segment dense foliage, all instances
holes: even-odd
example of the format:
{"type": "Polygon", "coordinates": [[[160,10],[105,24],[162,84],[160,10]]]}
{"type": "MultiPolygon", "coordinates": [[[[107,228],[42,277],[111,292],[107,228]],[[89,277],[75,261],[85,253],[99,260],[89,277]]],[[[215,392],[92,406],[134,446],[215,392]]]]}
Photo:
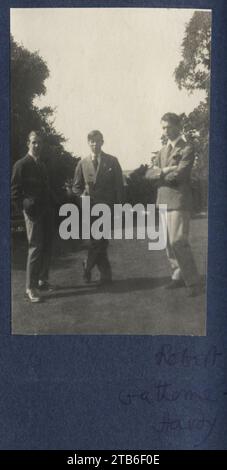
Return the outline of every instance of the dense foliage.
{"type": "Polygon", "coordinates": [[[46,90],[45,82],[49,75],[48,66],[38,52],[30,52],[22,46],[17,44],[11,36],[11,147],[12,163],[24,156],[27,150],[26,145],[27,136],[31,130],[42,130],[44,137],[44,142],[43,157],[48,169],[52,187],[56,195],[56,200],[60,202],[64,195],[64,188],[65,181],[72,178],[78,159],[64,149],[65,138],[55,130],[54,123],[54,118],[55,110],[49,107],[44,107],[40,109],[34,105],[34,99],[45,94],[46,90]]]}

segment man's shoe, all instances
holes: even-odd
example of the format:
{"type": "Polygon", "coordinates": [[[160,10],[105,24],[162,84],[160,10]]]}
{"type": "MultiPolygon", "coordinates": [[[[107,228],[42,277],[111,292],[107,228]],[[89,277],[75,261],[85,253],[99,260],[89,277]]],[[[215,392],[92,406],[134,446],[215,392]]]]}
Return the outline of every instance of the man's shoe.
{"type": "Polygon", "coordinates": [[[51,285],[48,281],[43,281],[39,280],[38,285],[39,290],[49,292],[51,292],[55,290],[55,286],[51,285]]]}
{"type": "Polygon", "coordinates": [[[29,301],[33,303],[37,303],[41,301],[41,297],[39,295],[36,289],[26,289],[26,296],[29,300],[29,301]]]}
{"type": "Polygon", "coordinates": [[[91,281],[91,271],[88,271],[87,268],[87,262],[85,259],[82,264],[83,264],[83,278],[86,283],[90,283],[91,281]]]}
{"type": "Polygon", "coordinates": [[[185,287],[185,284],[183,280],[181,279],[178,280],[172,279],[170,283],[168,283],[165,287],[165,289],[169,290],[178,288],[185,287]]]}

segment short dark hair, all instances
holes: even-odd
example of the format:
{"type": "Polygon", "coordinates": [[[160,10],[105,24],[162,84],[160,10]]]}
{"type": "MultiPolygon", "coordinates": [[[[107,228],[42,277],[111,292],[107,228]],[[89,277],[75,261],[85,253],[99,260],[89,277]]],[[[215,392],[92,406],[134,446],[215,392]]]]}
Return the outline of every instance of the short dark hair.
{"type": "Polygon", "coordinates": [[[181,127],[182,121],[181,117],[175,113],[167,112],[162,116],[161,121],[169,122],[171,124],[178,127],[181,127]]]}
{"type": "Polygon", "coordinates": [[[28,135],[27,140],[27,142],[29,142],[32,135],[34,135],[38,137],[39,139],[43,141],[43,135],[41,131],[39,130],[31,130],[28,135]]]}
{"type": "Polygon", "coordinates": [[[87,139],[88,137],[88,141],[93,140],[98,137],[99,138],[103,140],[103,136],[101,132],[98,130],[94,130],[90,132],[89,133],[87,139]]]}

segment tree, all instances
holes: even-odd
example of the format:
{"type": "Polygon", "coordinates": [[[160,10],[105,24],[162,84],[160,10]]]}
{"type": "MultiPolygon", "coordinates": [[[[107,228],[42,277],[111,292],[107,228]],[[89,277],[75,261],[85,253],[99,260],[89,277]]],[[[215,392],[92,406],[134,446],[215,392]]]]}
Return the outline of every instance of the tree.
{"type": "Polygon", "coordinates": [[[49,76],[49,70],[47,64],[37,52],[30,52],[22,46],[17,44],[11,36],[11,150],[13,163],[20,158],[26,153],[26,140],[30,131],[34,129],[43,131],[44,137],[44,141],[43,158],[49,171],[52,186],[61,201],[62,188],[66,180],[71,178],[79,158],[64,150],[65,137],[57,132],[54,127],[54,118],[55,110],[50,107],[44,107],[40,109],[34,105],[34,99],[46,93],[45,81],[49,76]]]}
{"type": "Polygon", "coordinates": [[[151,181],[145,178],[145,175],[149,165],[141,165],[130,173],[126,178],[126,195],[125,193],[126,202],[129,202],[133,206],[138,203],[142,203],[145,207],[148,203],[149,204],[155,203],[156,197],[156,185],[151,181]]]}
{"type": "Polygon", "coordinates": [[[32,53],[16,43],[11,36],[11,146],[13,162],[22,156],[25,151],[25,141],[29,131],[33,128],[37,129],[41,127],[39,112],[33,105],[34,98],[45,93],[46,90],[44,82],[49,76],[49,71],[46,64],[37,52],[32,53]]]}
{"type": "Polygon", "coordinates": [[[185,34],[182,44],[182,55],[183,57],[175,71],[175,79],[180,89],[184,88],[192,93],[195,89],[205,90],[208,97],[209,94],[210,84],[210,69],[211,47],[211,16],[210,12],[199,11],[194,13],[186,27],[185,34]]]}
{"type": "Polygon", "coordinates": [[[199,11],[194,13],[185,30],[185,35],[182,44],[182,59],[179,64],[174,73],[179,89],[185,88],[190,94],[195,90],[203,90],[205,93],[205,98],[188,116],[182,114],[184,134],[189,142],[194,145],[197,158],[197,172],[203,188],[203,206],[206,202],[207,194],[208,158],[209,142],[209,118],[210,96],[210,73],[211,51],[211,12],[199,11]]]}

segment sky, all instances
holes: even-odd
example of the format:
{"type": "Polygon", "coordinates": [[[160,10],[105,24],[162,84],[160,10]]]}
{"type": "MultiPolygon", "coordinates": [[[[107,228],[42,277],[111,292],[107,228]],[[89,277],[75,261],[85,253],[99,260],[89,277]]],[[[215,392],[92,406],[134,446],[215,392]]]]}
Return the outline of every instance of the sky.
{"type": "Polygon", "coordinates": [[[190,113],[204,97],[203,92],[198,91],[190,95],[184,90],[179,90],[174,80],[174,70],[181,59],[181,47],[186,25],[191,18],[195,10],[188,9],[110,8],[23,8],[11,10],[11,32],[16,42],[31,51],[38,51],[47,64],[51,75],[45,82],[47,93],[33,102],[40,107],[50,106],[56,109],[55,128],[67,138],[65,148],[78,156],[83,157],[89,153],[87,138],[88,131],[99,129],[104,135],[104,151],[118,157],[123,170],[131,170],[150,161],[151,152],[159,150],[161,133],[160,120],[164,112],[190,113]]]}

